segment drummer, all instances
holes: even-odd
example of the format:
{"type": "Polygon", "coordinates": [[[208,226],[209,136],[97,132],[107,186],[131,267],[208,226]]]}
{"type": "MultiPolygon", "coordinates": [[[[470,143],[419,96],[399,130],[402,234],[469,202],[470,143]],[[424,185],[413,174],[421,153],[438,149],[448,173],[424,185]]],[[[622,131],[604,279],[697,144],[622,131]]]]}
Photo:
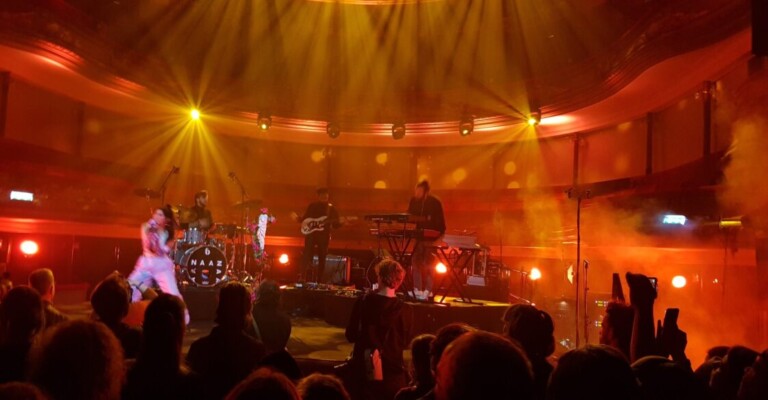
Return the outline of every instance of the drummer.
{"type": "Polygon", "coordinates": [[[189,209],[189,213],[188,224],[189,228],[194,228],[207,231],[213,226],[213,221],[211,211],[207,209],[208,199],[208,193],[206,190],[202,190],[197,192],[194,197],[195,205],[189,209]]]}

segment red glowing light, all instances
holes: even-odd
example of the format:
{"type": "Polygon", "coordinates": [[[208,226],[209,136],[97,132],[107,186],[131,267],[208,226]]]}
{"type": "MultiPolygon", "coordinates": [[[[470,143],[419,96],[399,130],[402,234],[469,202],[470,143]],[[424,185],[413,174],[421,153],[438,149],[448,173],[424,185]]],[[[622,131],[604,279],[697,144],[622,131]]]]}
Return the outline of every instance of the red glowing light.
{"type": "Polygon", "coordinates": [[[447,272],[447,268],[446,265],[441,262],[439,262],[436,266],[435,268],[436,272],[440,274],[444,274],[447,272]]]}
{"type": "Polygon", "coordinates": [[[30,240],[26,240],[20,243],[20,250],[23,254],[27,256],[31,256],[37,254],[39,250],[39,246],[38,245],[35,241],[30,240]]]}
{"type": "Polygon", "coordinates": [[[529,278],[533,281],[535,281],[541,279],[542,275],[541,271],[538,268],[534,267],[533,269],[532,267],[530,274],[529,273],[529,278]]]}
{"type": "Polygon", "coordinates": [[[278,262],[283,265],[288,264],[289,260],[289,256],[286,254],[284,253],[280,255],[278,259],[278,262]]]}

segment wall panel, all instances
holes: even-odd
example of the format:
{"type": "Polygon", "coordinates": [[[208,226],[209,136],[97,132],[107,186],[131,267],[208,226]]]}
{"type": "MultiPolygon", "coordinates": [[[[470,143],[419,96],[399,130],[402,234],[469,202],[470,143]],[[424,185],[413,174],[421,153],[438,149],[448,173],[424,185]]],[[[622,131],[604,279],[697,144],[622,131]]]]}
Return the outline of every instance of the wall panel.
{"type": "Polygon", "coordinates": [[[68,153],[76,153],[77,137],[80,131],[79,120],[79,114],[81,106],[76,101],[49,92],[12,77],[8,95],[8,104],[5,135],[7,138],[68,153]]]}

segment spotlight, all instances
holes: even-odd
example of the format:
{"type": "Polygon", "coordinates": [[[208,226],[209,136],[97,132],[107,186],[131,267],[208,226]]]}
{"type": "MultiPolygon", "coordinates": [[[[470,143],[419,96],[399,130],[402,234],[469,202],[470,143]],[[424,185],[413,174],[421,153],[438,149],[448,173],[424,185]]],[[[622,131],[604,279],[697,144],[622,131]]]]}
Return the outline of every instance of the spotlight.
{"type": "Polygon", "coordinates": [[[270,128],[272,123],[272,119],[270,115],[265,113],[261,113],[263,114],[259,114],[257,122],[259,126],[259,127],[262,131],[266,131],[270,128]]]}
{"type": "Polygon", "coordinates": [[[39,250],[39,246],[38,245],[35,241],[29,240],[25,240],[20,243],[20,251],[26,256],[31,256],[37,254],[39,250]]]}
{"type": "Polygon", "coordinates": [[[684,226],[686,223],[687,219],[684,215],[680,215],[666,214],[668,215],[664,215],[662,220],[662,224],[669,225],[677,225],[684,226]]]}
{"type": "Polygon", "coordinates": [[[461,136],[466,136],[470,135],[473,131],[474,127],[474,119],[470,116],[466,116],[461,119],[461,120],[459,124],[459,132],[461,136]]]}
{"type": "Polygon", "coordinates": [[[329,122],[326,127],[326,131],[329,137],[334,139],[339,137],[341,133],[341,130],[338,124],[330,122],[329,122]]]}
{"type": "Polygon", "coordinates": [[[394,123],[392,126],[392,137],[396,140],[398,140],[403,139],[406,133],[406,127],[404,123],[398,122],[399,123],[394,123]]]}
{"type": "Polygon", "coordinates": [[[436,272],[439,274],[444,274],[447,272],[447,268],[446,265],[439,261],[435,268],[436,272]]]}
{"type": "Polygon", "coordinates": [[[542,275],[541,271],[537,268],[536,267],[532,268],[529,275],[529,279],[533,281],[535,281],[541,279],[542,275]]]}
{"type": "Polygon", "coordinates": [[[679,289],[684,288],[687,284],[687,280],[684,276],[680,275],[679,275],[672,277],[672,286],[679,289]]]}
{"type": "Polygon", "coordinates": [[[196,109],[192,109],[190,112],[190,116],[192,120],[199,120],[201,116],[200,111],[196,109]]]}
{"type": "Polygon", "coordinates": [[[29,202],[33,202],[34,200],[34,194],[31,192],[11,190],[10,193],[10,200],[19,201],[29,202]]]}
{"type": "Polygon", "coordinates": [[[285,265],[289,263],[289,256],[286,254],[284,253],[279,256],[278,261],[280,264],[285,265]]]}
{"type": "Polygon", "coordinates": [[[527,122],[529,126],[538,126],[541,121],[541,111],[537,109],[537,110],[528,117],[527,122]]]}

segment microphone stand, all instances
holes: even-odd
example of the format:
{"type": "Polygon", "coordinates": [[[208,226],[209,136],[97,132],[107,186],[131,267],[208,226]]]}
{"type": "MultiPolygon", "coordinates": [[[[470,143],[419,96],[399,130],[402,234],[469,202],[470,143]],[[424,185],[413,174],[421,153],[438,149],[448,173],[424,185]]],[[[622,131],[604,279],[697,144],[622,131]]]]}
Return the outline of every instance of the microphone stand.
{"type": "MultiPolygon", "coordinates": [[[[591,194],[589,190],[584,191],[577,188],[570,188],[567,192],[569,198],[576,198],[577,202],[576,215],[576,229],[577,233],[576,248],[576,261],[574,265],[575,302],[575,340],[576,348],[580,347],[580,337],[579,332],[581,327],[579,322],[580,312],[580,290],[581,276],[580,271],[581,265],[581,216],[582,202],[584,198],[590,198],[591,194]]],[[[586,297],[583,301],[586,307],[586,297]]]]}
{"type": "Polygon", "coordinates": [[[589,261],[585,259],[583,262],[584,274],[584,322],[584,338],[585,344],[589,344],[589,330],[590,322],[589,318],[588,297],[589,286],[588,285],[588,275],[589,261]]]}
{"type": "Polygon", "coordinates": [[[180,168],[174,165],[166,176],[160,187],[161,197],[161,206],[165,206],[165,199],[167,184],[170,178],[173,174],[178,174],[180,168]]]}
{"type": "MultiPolygon", "coordinates": [[[[238,185],[240,189],[241,195],[241,200],[242,212],[241,216],[243,224],[243,227],[247,228],[249,220],[249,213],[250,207],[245,206],[245,202],[248,197],[248,195],[244,185],[234,172],[230,172],[229,175],[230,179],[238,185]]],[[[241,236],[239,242],[242,249],[242,270],[244,274],[248,273],[246,268],[247,264],[247,258],[246,241],[244,236],[241,236]]]]}

